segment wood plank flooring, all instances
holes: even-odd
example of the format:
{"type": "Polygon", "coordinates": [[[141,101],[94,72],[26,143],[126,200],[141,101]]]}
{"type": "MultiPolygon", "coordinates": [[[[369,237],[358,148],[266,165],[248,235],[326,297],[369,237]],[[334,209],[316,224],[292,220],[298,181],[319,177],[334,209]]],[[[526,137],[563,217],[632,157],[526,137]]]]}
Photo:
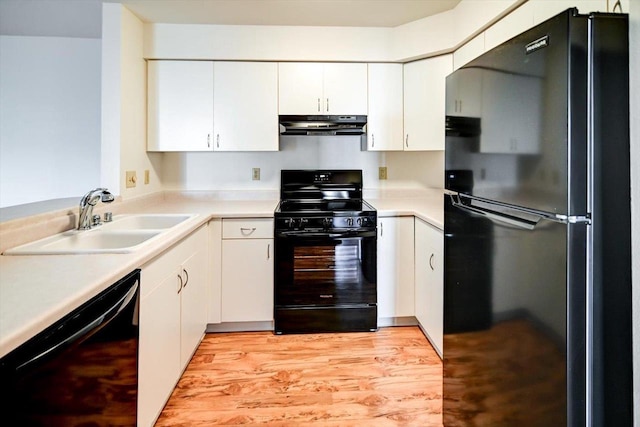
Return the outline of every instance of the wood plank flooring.
{"type": "Polygon", "coordinates": [[[381,328],[376,333],[361,333],[290,335],[277,336],[269,332],[208,334],[198,349],[158,420],[155,426],[224,426],[245,425],[280,426],[442,426],[442,362],[418,327],[381,328]]]}

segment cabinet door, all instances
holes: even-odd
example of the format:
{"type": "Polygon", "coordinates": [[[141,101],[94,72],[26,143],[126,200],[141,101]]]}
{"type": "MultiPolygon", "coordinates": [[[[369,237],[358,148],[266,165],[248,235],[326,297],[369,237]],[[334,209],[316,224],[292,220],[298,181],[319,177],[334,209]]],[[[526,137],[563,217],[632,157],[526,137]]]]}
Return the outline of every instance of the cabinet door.
{"type": "Polygon", "coordinates": [[[442,356],[443,328],[443,232],[423,221],[416,219],[415,228],[415,315],[420,324],[427,334],[432,344],[438,353],[442,356]]]}
{"type": "Polygon", "coordinates": [[[411,63],[404,65],[404,106],[405,150],[444,150],[445,126],[445,77],[452,72],[452,55],[443,55],[411,63]]]}
{"type": "Polygon", "coordinates": [[[456,70],[484,53],[485,41],[485,34],[483,32],[469,41],[458,49],[453,54],[453,69],[456,70]]]}
{"type": "Polygon", "coordinates": [[[276,63],[256,62],[216,62],[214,72],[214,151],[277,151],[279,147],[278,110],[278,67],[276,63]]]}
{"type": "Polygon", "coordinates": [[[323,99],[324,113],[330,115],[367,115],[367,64],[344,64],[332,63],[330,64],[324,64],[323,71],[323,99]]]}
{"type": "Polygon", "coordinates": [[[414,316],[414,230],[413,217],[378,218],[377,263],[378,281],[377,285],[378,293],[378,318],[409,316],[414,316]]]}
{"type": "Polygon", "coordinates": [[[221,321],[226,322],[259,321],[273,321],[273,239],[229,239],[222,242],[222,274],[221,321]]]}
{"type": "MultiPolygon", "coordinates": [[[[485,50],[489,50],[525,31],[532,27],[534,22],[534,2],[527,2],[522,5],[489,27],[485,32],[485,50]]],[[[555,1],[544,3],[557,3],[555,1]]]]}
{"type": "MultiPolygon", "coordinates": [[[[182,285],[181,298],[181,338],[180,342],[181,354],[181,368],[184,369],[187,365],[203,337],[207,322],[206,313],[207,306],[206,291],[207,278],[206,271],[207,255],[206,250],[197,250],[187,259],[183,263],[181,267],[181,281],[182,285]]],[[[200,239],[200,241],[206,249],[206,240],[200,239]]]]}
{"type": "Polygon", "coordinates": [[[322,114],[323,82],[323,64],[319,63],[278,63],[279,96],[279,114],[284,115],[322,114]]]}
{"type": "MultiPolygon", "coordinates": [[[[176,268],[152,291],[141,299],[140,308],[139,368],[138,375],[139,380],[138,407],[138,425],[143,427],[152,426],[160,413],[171,393],[181,373],[180,352],[180,303],[178,269],[176,268]]],[[[145,280],[145,270],[143,269],[141,280],[145,280]]]]}
{"type": "Polygon", "coordinates": [[[147,151],[209,151],[213,150],[212,138],[213,134],[213,63],[204,61],[148,61],[148,136],[147,151]]]}
{"type": "Polygon", "coordinates": [[[403,64],[368,64],[368,107],[367,130],[367,149],[371,151],[403,151],[403,64]]]}

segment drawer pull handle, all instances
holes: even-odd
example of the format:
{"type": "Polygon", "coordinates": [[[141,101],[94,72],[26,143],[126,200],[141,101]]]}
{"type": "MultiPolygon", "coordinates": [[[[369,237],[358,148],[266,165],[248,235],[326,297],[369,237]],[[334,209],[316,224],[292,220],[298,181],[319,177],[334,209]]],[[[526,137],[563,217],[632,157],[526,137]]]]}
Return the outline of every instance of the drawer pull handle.
{"type": "Polygon", "coordinates": [[[432,253],[429,259],[429,265],[432,271],[435,271],[435,269],[432,262],[435,255],[435,254],[432,253]]]}
{"type": "Polygon", "coordinates": [[[241,230],[241,234],[246,236],[251,235],[254,231],[255,233],[256,228],[255,227],[249,228],[241,227],[240,230],[241,230]]]}
{"type": "Polygon", "coordinates": [[[333,298],[333,295],[331,294],[322,294],[318,296],[320,296],[320,298],[333,298]]]}
{"type": "Polygon", "coordinates": [[[177,276],[179,280],[179,284],[177,293],[180,294],[181,291],[183,287],[183,280],[181,275],[179,273],[177,276]]]}

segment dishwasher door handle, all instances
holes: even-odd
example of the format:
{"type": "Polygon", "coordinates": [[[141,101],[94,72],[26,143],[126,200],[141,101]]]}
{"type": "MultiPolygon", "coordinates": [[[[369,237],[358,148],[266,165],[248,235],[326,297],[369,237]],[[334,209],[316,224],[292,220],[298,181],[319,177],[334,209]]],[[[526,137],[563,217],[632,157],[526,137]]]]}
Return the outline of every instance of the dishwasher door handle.
{"type": "Polygon", "coordinates": [[[64,349],[80,339],[87,338],[91,335],[96,332],[107,324],[121,311],[127,306],[137,293],[140,281],[136,280],[126,293],[114,304],[106,310],[102,311],[99,315],[79,329],[69,335],[65,334],[45,349],[34,356],[28,358],[28,360],[18,365],[15,370],[21,370],[46,356],[55,352],[55,351],[64,349]]]}

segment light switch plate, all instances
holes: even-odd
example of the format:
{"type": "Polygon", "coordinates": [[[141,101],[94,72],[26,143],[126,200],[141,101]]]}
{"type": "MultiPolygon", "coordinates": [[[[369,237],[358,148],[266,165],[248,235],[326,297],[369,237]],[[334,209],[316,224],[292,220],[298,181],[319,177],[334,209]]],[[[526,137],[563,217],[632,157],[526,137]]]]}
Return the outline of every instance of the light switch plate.
{"type": "Polygon", "coordinates": [[[150,172],[149,170],[145,170],[144,173],[144,184],[147,185],[149,184],[150,180],[150,172]]]}

